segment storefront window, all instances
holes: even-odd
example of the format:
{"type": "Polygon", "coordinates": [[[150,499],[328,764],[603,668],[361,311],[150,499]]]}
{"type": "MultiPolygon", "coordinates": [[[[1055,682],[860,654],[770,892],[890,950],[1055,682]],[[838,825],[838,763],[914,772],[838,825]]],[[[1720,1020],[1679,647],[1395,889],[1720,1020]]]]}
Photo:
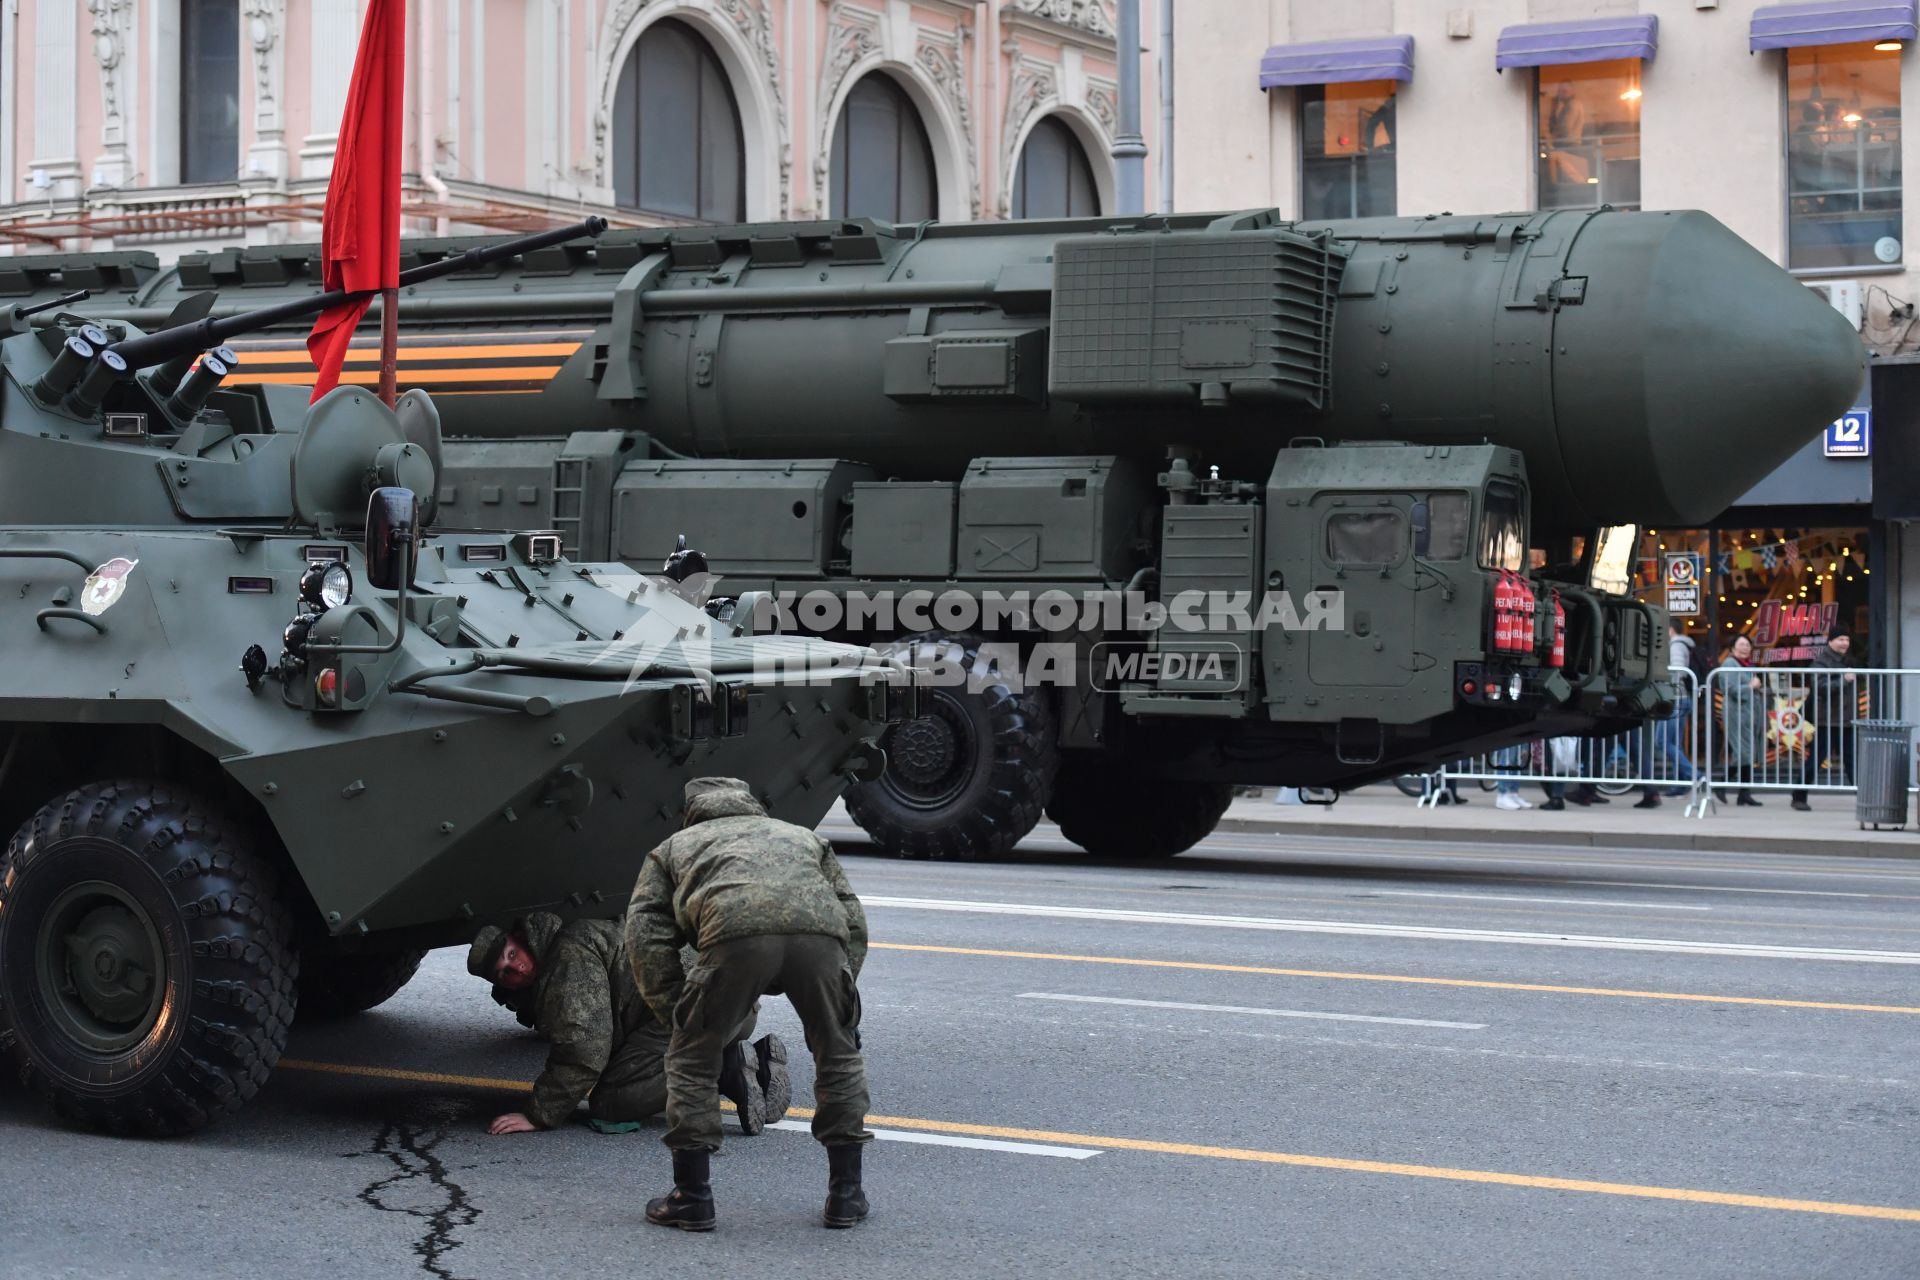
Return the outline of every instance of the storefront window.
{"type": "Polygon", "coordinates": [[[1634,58],[1590,63],[1539,67],[1537,86],[1538,207],[1542,209],[1596,208],[1603,204],[1634,210],[1640,205],[1640,61],[1634,58]]]}
{"type": "Polygon", "coordinates": [[[1700,586],[1698,612],[1677,617],[1717,664],[1737,636],[1746,635],[1754,641],[1756,662],[1766,666],[1800,666],[1814,657],[1828,632],[1837,624],[1853,632],[1858,653],[1864,653],[1873,627],[1868,603],[1872,569],[1868,561],[1868,531],[1863,526],[1826,527],[1651,531],[1642,534],[1633,581],[1634,595],[1653,604],[1668,606],[1669,561],[1676,556],[1693,557],[1700,586]]]}
{"type": "Polygon", "coordinates": [[[1396,208],[1394,81],[1360,81],[1299,88],[1298,104],[1301,127],[1301,182],[1303,218],[1313,220],[1394,215],[1396,208]]]}
{"type": "Polygon", "coordinates": [[[1899,81],[1901,56],[1898,46],[1882,50],[1866,44],[1809,46],[1787,50],[1788,216],[1789,268],[1842,268],[1901,262],[1902,178],[1899,81]]]}

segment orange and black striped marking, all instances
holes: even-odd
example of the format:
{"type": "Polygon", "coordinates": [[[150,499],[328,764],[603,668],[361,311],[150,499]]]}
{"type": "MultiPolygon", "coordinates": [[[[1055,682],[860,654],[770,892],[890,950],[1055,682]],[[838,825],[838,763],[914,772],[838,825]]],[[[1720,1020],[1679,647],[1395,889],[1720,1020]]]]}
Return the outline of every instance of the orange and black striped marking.
{"type": "MultiPolygon", "coordinates": [[[[591,329],[513,332],[402,334],[398,347],[398,385],[401,390],[418,387],[435,394],[479,393],[500,394],[541,392],[591,335],[591,329]]],[[[238,367],[226,381],[228,385],[267,384],[311,385],[316,375],[302,336],[242,339],[229,342],[239,359],[238,367]]],[[[361,335],[348,350],[340,383],[373,387],[379,379],[379,352],[377,335],[361,335]]]]}

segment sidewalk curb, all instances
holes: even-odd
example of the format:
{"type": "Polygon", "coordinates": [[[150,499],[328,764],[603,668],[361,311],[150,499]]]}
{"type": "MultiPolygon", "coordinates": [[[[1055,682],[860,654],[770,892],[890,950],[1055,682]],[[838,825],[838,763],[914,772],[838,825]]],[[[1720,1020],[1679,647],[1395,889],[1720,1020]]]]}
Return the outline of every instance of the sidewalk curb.
{"type": "Polygon", "coordinates": [[[1795,837],[1786,841],[1741,834],[1714,835],[1711,818],[1701,820],[1698,834],[1614,832],[1580,830],[1465,828],[1407,824],[1326,822],[1288,819],[1268,821],[1228,817],[1221,820],[1215,830],[1222,833],[1346,837],[1460,844],[1513,845],[1645,850],[1688,850],[1861,857],[1920,860],[1920,836],[1910,832],[1881,834],[1908,836],[1905,843],[1833,837],[1795,837]]]}

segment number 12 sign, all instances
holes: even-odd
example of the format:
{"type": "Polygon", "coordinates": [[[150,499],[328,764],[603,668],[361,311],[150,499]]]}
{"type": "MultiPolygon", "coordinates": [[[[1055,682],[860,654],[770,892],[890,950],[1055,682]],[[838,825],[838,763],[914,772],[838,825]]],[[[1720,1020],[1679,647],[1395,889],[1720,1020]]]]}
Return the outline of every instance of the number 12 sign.
{"type": "Polygon", "coordinates": [[[1871,412],[1863,409],[1852,412],[1836,420],[1827,427],[1824,436],[1824,455],[1830,457],[1870,457],[1871,447],[1871,412]]]}

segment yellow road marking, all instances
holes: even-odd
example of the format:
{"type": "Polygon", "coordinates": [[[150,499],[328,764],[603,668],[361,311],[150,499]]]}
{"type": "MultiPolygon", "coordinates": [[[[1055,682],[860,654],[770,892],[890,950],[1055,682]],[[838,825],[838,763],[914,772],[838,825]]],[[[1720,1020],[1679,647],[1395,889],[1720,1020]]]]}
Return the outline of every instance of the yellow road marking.
{"type": "MultiPolygon", "coordinates": [[[[583,344],[574,342],[417,346],[399,346],[397,353],[401,365],[429,359],[448,359],[461,360],[547,356],[567,357],[576,352],[583,344]]],[[[275,349],[242,349],[236,351],[242,372],[251,366],[281,365],[309,360],[304,344],[275,349]]],[[[347,363],[366,362],[378,363],[380,356],[379,347],[349,347],[345,358],[347,363]]]]}
{"type": "MultiPolygon", "coordinates": [[[[480,382],[523,381],[539,378],[550,379],[558,373],[560,366],[440,368],[411,368],[404,365],[400,366],[402,379],[410,384],[480,382]]],[[[231,384],[290,384],[305,385],[313,382],[315,375],[311,369],[303,372],[254,372],[238,371],[226,380],[231,384]]],[[[347,369],[341,375],[338,381],[349,384],[370,384],[378,379],[378,370],[347,369]]]]}
{"type": "MultiPolygon", "coordinates": [[[[1563,1178],[1384,1161],[1362,1160],[1252,1149],[1103,1136],[893,1116],[869,1115],[866,1122],[878,1127],[947,1134],[1322,1169],[1553,1190],[1920,1223],[1920,1209],[1754,1195],[1672,1187],[1563,1178]]],[[[529,1090],[527,1082],[288,1059],[281,1059],[281,1068],[489,1089],[529,1090]]],[[[813,1109],[792,1106],[789,1118],[812,1119],[813,1109]]]]}
{"type": "Polygon", "coordinates": [[[1184,970],[1517,991],[1839,1011],[1920,1015],[1920,1007],[1620,989],[1418,976],[1301,969],[1198,962],[897,943],[870,942],[871,949],[1002,958],[1059,961],[1184,970]]]}
{"type": "Polygon", "coordinates": [[[365,1066],[283,1058],[277,1063],[280,1068],[286,1069],[482,1089],[521,1092],[532,1090],[532,1082],[496,1078],[415,1071],[374,1066],[365,1066]]]}

